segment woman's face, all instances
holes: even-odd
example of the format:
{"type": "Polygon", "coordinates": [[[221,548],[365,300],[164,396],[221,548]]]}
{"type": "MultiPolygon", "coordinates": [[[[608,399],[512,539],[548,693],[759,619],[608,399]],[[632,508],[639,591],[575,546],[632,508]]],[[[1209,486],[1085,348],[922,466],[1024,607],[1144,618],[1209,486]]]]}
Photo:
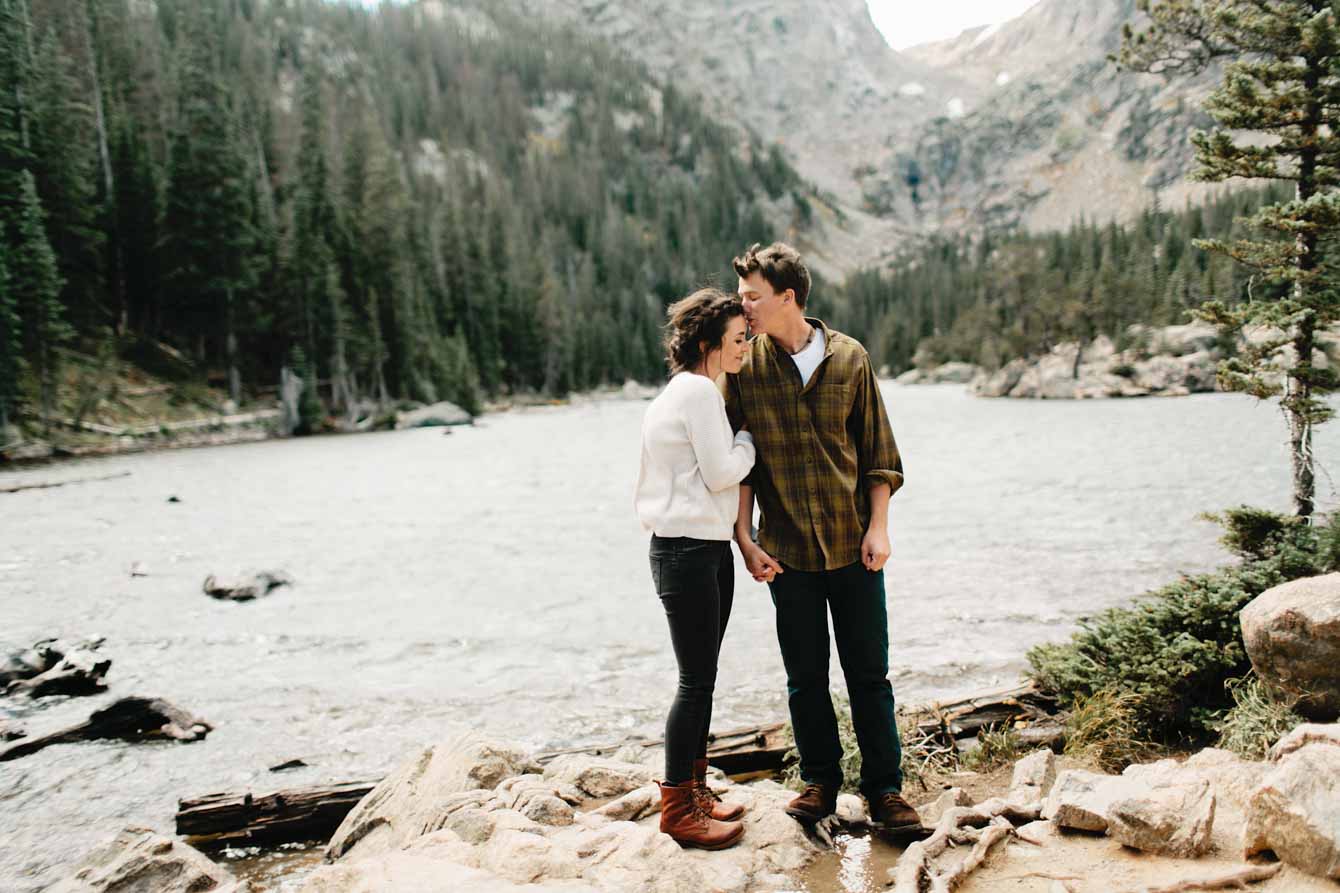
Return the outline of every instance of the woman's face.
{"type": "Polygon", "coordinates": [[[721,353],[722,371],[733,374],[739,372],[748,347],[746,336],[746,319],[742,316],[735,316],[729,322],[720,347],[721,353]]]}

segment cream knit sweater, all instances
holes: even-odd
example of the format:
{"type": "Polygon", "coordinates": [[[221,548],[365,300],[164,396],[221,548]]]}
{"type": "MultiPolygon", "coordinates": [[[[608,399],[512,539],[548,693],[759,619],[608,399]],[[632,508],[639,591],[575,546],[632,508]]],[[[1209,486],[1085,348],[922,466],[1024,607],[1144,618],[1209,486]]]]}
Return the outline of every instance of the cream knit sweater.
{"type": "Polygon", "coordinates": [[[641,465],[634,496],[635,509],[643,527],[663,537],[688,537],[710,540],[731,540],[738,509],[739,485],[755,463],[755,448],[749,432],[741,431],[732,438],[723,398],[715,384],[702,374],[683,372],[676,374],[647,408],[642,427],[641,465]]]}

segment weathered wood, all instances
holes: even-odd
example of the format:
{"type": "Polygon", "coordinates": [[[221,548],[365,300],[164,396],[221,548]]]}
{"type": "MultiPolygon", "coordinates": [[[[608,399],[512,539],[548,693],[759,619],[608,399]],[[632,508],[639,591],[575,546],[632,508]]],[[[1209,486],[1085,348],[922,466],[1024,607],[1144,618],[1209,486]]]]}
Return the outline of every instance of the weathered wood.
{"type": "Polygon", "coordinates": [[[11,682],[4,693],[9,696],[22,695],[33,698],[55,695],[79,696],[99,693],[106,690],[105,677],[113,661],[90,649],[77,648],[65,654],[57,664],[36,676],[11,682]]]}
{"type": "Polygon", "coordinates": [[[141,697],[126,697],[92,713],[88,720],[53,732],[20,739],[7,747],[0,748],[0,763],[35,753],[54,744],[103,739],[117,739],[133,741],[167,738],[184,741],[193,741],[203,739],[213,728],[210,724],[161,699],[141,697]]]}
{"type": "Polygon", "coordinates": [[[205,850],[247,845],[276,845],[284,843],[328,840],[355,805],[374,788],[377,782],[366,781],[289,789],[261,795],[217,793],[179,801],[176,822],[176,834],[188,837],[193,845],[205,850]]]}
{"type": "Polygon", "coordinates": [[[74,479],[65,481],[43,482],[5,487],[0,489],[0,493],[15,493],[29,490],[48,489],[70,485],[111,480],[130,476],[132,472],[128,472],[93,477],[74,479]]]}
{"type": "Polygon", "coordinates": [[[910,720],[914,729],[923,736],[937,736],[947,739],[971,738],[984,730],[1011,726],[1021,721],[1044,730],[1024,735],[1025,729],[1020,729],[1021,737],[1029,738],[1039,746],[1050,746],[1065,734],[1055,718],[1056,709],[1055,700],[1042,692],[1030,681],[1010,688],[986,691],[911,707],[903,713],[904,721],[910,720]]]}
{"type": "Polygon", "coordinates": [[[1283,865],[1278,863],[1263,865],[1249,865],[1242,868],[1201,878],[1186,879],[1172,883],[1148,886],[1131,891],[1131,893],[1186,893],[1190,891],[1229,889],[1245,889],[1247,884],[1260,882],[1271,879],[1282,870],[1283,865]]]}
{"type": "MultiPolygon", "coordinates": [[[[792,745],[784,722],[744,728],[714,734],[709,737],[707,756],[709,764],[730,775],[762,771],[776,771],[782,768],[783,758],[792,745]]],[[[576,747],[546,752],[537,755],[536,759],[543,765],[562,755],[581,754],[596,756],[610,756],[622,748],[630,746],[629,741],[624,743],[576,747]]],[[[658,740],[631,742],[631,745],[648,749],[662,746],[665,742],[658,740]]]]}

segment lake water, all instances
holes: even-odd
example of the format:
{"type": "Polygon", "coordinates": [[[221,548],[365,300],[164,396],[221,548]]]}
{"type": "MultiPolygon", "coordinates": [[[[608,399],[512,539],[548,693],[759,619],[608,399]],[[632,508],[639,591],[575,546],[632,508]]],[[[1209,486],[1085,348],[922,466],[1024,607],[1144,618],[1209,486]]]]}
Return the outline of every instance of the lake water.
{"type": "MultiPolygon", "coordinates": [[[[630,510],[643,402],[608,399],[487,416],[474,429],[427,429],[122,456],[6,472],[0,486],[130,472],[113,480],[0,496],[0,648],[17,649],[45,636],[105,635],[112,693],[164,696],[216,725],[206,741],[189,745],[100,743],[58,746],[0,767],[0,889],[29,891],[52,881],[103,837],[133,823],[170,832],[177,798],[221,790],[378,778],[416,746],[468,726],[538,749],[658,735],[677,678],[664,618],[650,582],[644,535],[630,510]],[[251,604],[216,603],[200,591],[205,576],[268,568],[286,569],[297,584],[251,604]],[[295,757],[310,767],[275,775],[266,769],[295,757]],[[136,561],[149,576],[131,578],[136,561]]],[[[1046,402],[973,399],[955,386],[886,386],[884,392],[909,477],[892,510],[893,558],[889,567],[891,676],[899,700],[918,701],[1014,680],[1028,645],[1065,637],[1079,619],[1169,580],[1229,560],[1199,512],[1247,503],[1288,510],[1289,473],[1283,420],[1274,406],[1231,394],[1131,401],[1046,402]]],[[[749,580],[740,566],[734,612],[722,655],[714,725],[725,728],[786,718],[784,683],[766,587],[749,580]]],[[[58,703],[21,719],[31,732],[87,713],[107,697],[58,703]]],[[[1340,425],[1320,429],[1316,453],[1323,467],[1340,453],[1340,425]]],[[[1318,475],[1321,508],[1337,504],[1332,480],[1318,475]]]]}

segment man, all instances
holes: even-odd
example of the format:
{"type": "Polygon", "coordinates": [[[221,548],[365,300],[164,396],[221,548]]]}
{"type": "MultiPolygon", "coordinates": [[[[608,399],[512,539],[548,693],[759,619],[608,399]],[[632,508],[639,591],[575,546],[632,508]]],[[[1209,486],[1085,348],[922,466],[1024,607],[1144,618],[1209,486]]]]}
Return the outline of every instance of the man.
{"type": "Polygon", "coordinates": [[[902,465],[868,355],[861,343],[804,314],[811,278],[797,251],[782,242],[763,248],[757,244],[732,262],[753,339],[739,374],[725,376],[727,409],[735,429],[747,426],[757,445],[757,462],[741,489],[735,536],[754,579],[768,582],[775,607],[776,628],[787,676],[790,713],[806,789],[786,806],[789,815],[814,822],[833,813],[842,780],[842,750],[829,688],[829,611],[862,759],[861,788],[875,823],[891,831],[921,827],[919,817],[901,795],[901,750],[888,674],[888,627],[882,569],[889,556],[888,513],[890,496],[903,482],[902,465]],[[754,496],[762,512],[757,544],[751,536],[754,496]]]}

